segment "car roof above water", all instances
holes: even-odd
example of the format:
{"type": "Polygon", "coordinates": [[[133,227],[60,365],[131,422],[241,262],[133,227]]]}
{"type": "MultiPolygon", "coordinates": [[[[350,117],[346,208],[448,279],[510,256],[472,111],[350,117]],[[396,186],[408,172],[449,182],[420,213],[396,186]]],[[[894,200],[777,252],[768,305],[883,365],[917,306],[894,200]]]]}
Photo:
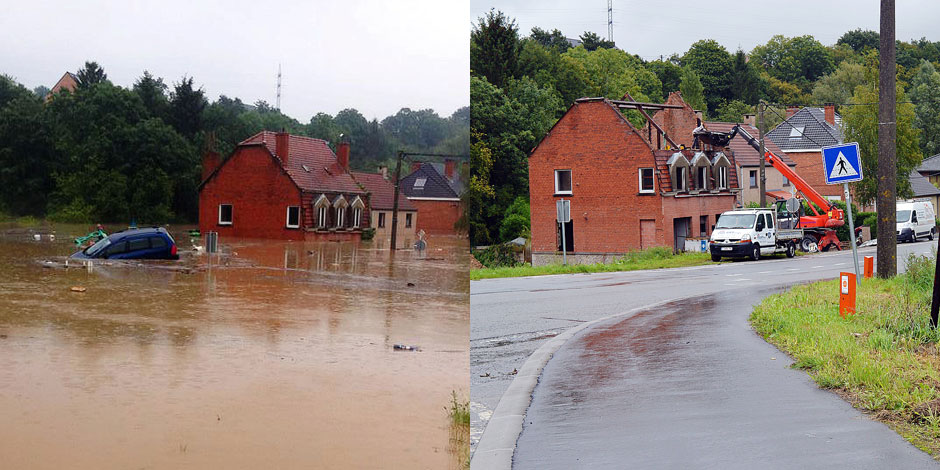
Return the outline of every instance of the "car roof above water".
{"type": "Polygon", "coordinates": [[[138,235],[160,233],[167,233],[165,229],[160,227],[149,227],[145,228],[129,229],[116,232],[109,235],[109,238],[113,241],[119,240],[124,238],[133,236],[138,235]]]}

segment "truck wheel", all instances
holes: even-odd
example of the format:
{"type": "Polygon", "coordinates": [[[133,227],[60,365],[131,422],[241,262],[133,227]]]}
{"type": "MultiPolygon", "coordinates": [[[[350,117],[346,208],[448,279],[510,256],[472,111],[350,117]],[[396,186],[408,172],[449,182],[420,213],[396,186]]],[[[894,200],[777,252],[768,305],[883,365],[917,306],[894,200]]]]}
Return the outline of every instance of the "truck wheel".
{"type": "Polygon", "coordinates": [[[801,244],[801,250],[805,252],[811,252],[812,248],[818,242],[812,237],[807,235],[802,239],[801,244]]]}
{"type": "Polygon", "coordinates": [[[928,236],[928,240],[932,241],[933,239],[934,241],[934,232],[935,228],[932,228],[929,233],[928,236]]]}
{"type": "Polygon", "coordinates": [[[792,242],[788,242],[786,249],[786,256],[789,258],[793,258],[795,255],[796,250],[795,243],[791,241],[792,242]]]}
{"type": "Polygon", "coordinates": [[[760,249],[759,245],[755,245],[751,254],[750,258],[755,261],[758,261],[760,258],[760,249]]]}
{"type": "Polygon", "coordinates": [[[712,254],[711,256],[711,260],[714,262],[718,262],[721,260],[721,256],[716,254],[712,254]]]}

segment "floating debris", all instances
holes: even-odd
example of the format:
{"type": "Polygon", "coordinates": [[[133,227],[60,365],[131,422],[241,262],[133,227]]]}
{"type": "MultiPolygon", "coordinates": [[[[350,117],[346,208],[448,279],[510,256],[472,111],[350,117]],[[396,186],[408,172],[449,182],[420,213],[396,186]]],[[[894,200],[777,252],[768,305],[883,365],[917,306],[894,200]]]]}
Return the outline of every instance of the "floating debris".
{"type": "Polygon", "coordinates": [[[409,287],[415,287],[415,284],[411,282],[408,282],[407,285],[409,287]]]}
{"type": "Polygon", "coordinates": [[[413,345],[395,344],[393,347],[394,350],[405,351],[418,351],[421,349],[417,346],[413,345]]]}
{"type": "Polygon", "coordinates": [[[71,293],[72,292],[77,292],[81,293],[86,292],[87,289],[85,287],[79,286],[74,286],[70,288],[71,293]]]}

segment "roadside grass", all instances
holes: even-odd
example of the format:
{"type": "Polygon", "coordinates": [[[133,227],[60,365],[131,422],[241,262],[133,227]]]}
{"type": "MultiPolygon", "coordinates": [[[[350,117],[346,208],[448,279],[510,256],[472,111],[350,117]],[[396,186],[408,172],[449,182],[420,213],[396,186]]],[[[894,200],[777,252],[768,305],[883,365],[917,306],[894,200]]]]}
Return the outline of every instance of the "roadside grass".
{"type": "Polygon", "coordinates": [[[511,277],[533,276],[557,274],[613,272],[695,266],[713,263],[708,253],[687,253],[673,254],[671,249],[663,247],[656,247],[647,250],[632,252],[626,254],[612,263],[580,264],[571,264],[567,265],[555,264],[535,267],[529,266],[504,267],[473,269],[470,273],[471,280],[511,277]]]}
{"type": "Polygon", "coordinates": [[[450,420],[451,433],[449,445],[451,454],[455,456],[459,466],[465,469],[469,469],[470,465],[470,452],[469,448],[470,426],[470,407],[469,400],[459,400],[456,391],[452,391],[452,399],[449,408],[447,409],[450,420]]]}
{"type": "Polygon", "coordinates": [[[887,424],[906,439],[935,458],[940,458],[940,332],[930,327],[929,320],[935,257],[910,256],[906,273],[891,279],[866,279],[857,290],[857,314],[843,320],[838,314],[839,295],[837,280],[820,282],[796,287],[787,292],[767,297],[754,310],[750,318],[751,325],[764,338],[790,355],[794,361],[793,367],[806,370],[821,388],[832,390],[858,408],[887,424]]]}

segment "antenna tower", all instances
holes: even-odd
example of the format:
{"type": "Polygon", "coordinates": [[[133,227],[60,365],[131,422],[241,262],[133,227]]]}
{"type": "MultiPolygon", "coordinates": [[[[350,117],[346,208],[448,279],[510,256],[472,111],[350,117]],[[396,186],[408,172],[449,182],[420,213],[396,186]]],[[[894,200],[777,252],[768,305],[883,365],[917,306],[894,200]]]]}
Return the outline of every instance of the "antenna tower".
{"type": "Polygon", "coordinates": [[[613,28],[612,7],[612,0],[608,0],[608,41],[613,42],[613,28]]]}
{"type": "Polygon", "coordinates": [[[277,82],[276,107],[277,110],[280,110],[281,92],[281,67],[280,63],[278,67],[277,82]]]}

